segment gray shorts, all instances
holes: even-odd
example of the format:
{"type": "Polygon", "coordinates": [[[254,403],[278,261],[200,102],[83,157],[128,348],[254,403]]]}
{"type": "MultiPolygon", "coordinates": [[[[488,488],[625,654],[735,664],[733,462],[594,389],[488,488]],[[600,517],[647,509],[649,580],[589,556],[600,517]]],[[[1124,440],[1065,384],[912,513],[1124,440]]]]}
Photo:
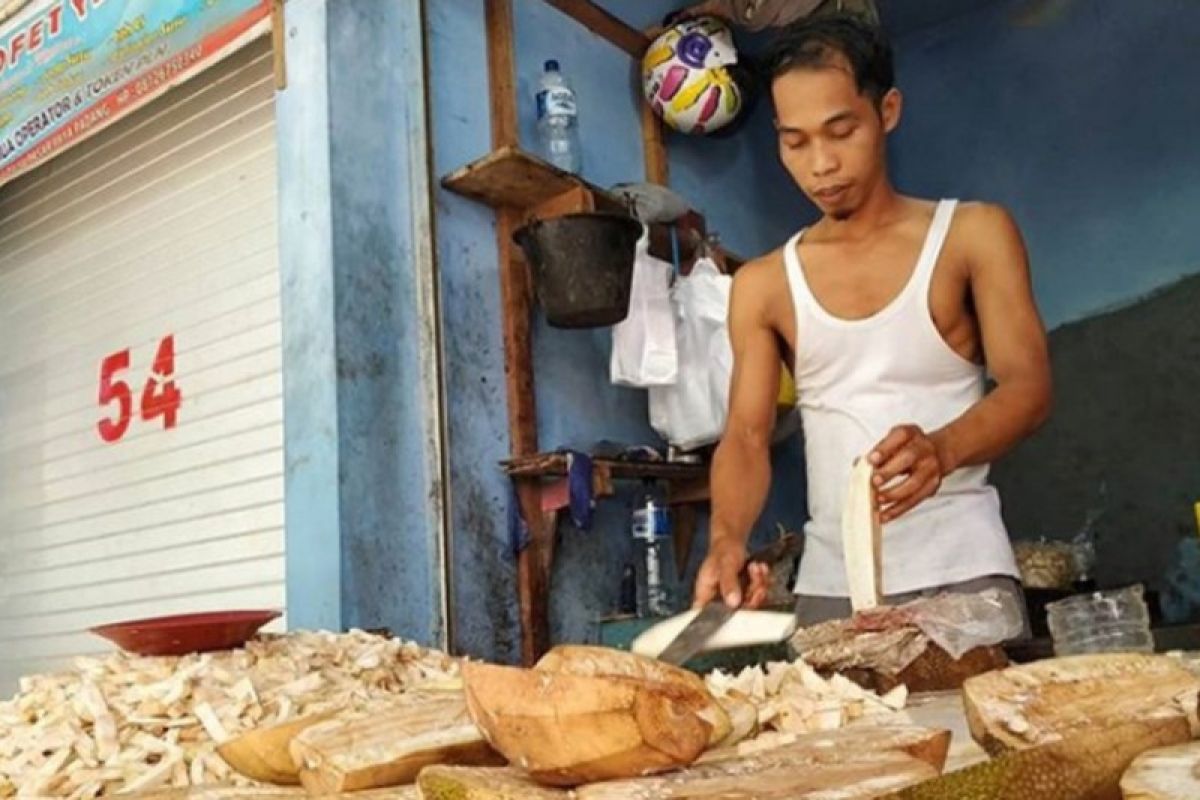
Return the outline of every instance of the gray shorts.
{"type": "MultiPolygon", "coordinates": [[[[1023,632],[1018,640],[1032,638],[1023,591],[1017,579],[1006,575],[990,575],[954,584],[932,587],[917,591],[886,596],[884,600],[887,605],[899,605],[915,600],[934,596],[941,593],[952,593],[971,594],[994,588],[1012,596],[1021,612],[1023,620],[1023,632]]],[[[852,610],[849,598],[798,594],[796,598],[795,612],[799,626],[804,627],[835,619],[844,619],[851,616],[852,610]]]]}

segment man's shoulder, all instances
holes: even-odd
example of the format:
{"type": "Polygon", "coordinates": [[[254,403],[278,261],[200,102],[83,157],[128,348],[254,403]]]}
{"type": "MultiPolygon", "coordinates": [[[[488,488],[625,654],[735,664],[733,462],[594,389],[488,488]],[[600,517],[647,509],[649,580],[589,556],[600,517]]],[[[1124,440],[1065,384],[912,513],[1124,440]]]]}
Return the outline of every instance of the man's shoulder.
{"type": "Polygon", "coordinates": [[[733,278],[735,287],[744,292],[765,291],[772,291],[772,286],[777,286],[780,279],[784,277],[783,262],[783,254],[784,250],[782,246],[770,252],[747,261],[735,271],[733,278]]]}
{"type": "Polygon", "coordinates": [[[1016,223],[1011,213],[1003,206],[997,203],[982,201],[962,201],[958,205],[955,215],[955,222],[959,227],[970,230],[974,234],[982,234],[1003,235],[1016,230],[1016,223]]]}
{"type": "Polygon", "coordinates": [[[989,254],[1023,246],[1021,233],[1013,216],[1004,206],[992,202],[970,201],[959,203],[951,230],[952,247],[971,263],[988,258],[989,254]]]}
{"type": "Polygon", "coordinates": [[[970,276],[976,277],[979,269],[986,269],[993,274],[998,270],[1007,273],[1010,269],[1027,268],[1027,253],[1023,237],[1012,214],[1002,205],[985,202],[970,202],[961,204],[961,213],[956,213],[948,247],[958,253],[970,276]]]}
{"type": "Polygon", "coordinates": [[[735,271],[733,278],[732,304],[743,318],[756,319],[769,326],[774,326],[772,321],[778,314],[777,301],[780,296],[786,296],[788,291],[783,263],[783,247],[746,262],[735,271]]]}

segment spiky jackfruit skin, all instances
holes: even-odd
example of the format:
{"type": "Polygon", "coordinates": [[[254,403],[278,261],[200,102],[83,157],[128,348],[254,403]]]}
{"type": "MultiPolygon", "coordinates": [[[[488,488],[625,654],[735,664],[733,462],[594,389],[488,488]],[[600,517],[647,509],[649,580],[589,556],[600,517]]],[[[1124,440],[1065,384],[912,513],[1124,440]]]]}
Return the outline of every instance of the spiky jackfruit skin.
{"type": "Polygon", "coordinates": [[[878,800],[1052,800],[1121,800],[1119,782],[1124,772],[1138,755],[1150,749],[1190,741],[1191,733],[1187,717],[1181,716],[1132,722],[1098,730],[1078,732],[1059,741],[1020,751],[1011,752],[994,759],[885,796],[878,800]]]}

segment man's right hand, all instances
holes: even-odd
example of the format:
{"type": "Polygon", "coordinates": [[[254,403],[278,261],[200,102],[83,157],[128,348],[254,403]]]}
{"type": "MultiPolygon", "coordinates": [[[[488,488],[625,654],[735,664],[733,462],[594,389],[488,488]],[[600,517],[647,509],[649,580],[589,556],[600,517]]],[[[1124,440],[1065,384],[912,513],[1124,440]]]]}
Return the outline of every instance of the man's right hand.
{"type": "Polygon", "coordinates": [[[759,562],[746,563],[745,547],[734,543],[718,541],[712,545],[699,570],[695,584],[694,599],[695,608],[704,605],[720,596],[730,607],[758,608],[766,601],[770,570],[769,565],[759,562]]]}

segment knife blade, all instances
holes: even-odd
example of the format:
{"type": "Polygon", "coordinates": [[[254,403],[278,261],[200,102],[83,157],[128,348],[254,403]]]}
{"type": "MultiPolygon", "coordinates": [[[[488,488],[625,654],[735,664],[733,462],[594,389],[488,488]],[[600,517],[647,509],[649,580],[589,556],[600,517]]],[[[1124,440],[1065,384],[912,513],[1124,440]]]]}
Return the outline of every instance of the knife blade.
{"type": "Polygon", "coordinates": [[[658,656],[658,660],[675,665],[681,665],[701,650],[714,633],[726,623],[736,610],[728,605],[722,600],[718,599],[703,606],[699,612],[658,656]]]}
{"type": "MultiPolygon", "coordinates": [[[[712,635],[728,621],[737,609],[729,606],[719,598],[705,605],[701,610],[668,645],[657,657],[660,661],[680,665],[701,651],[712,635]]],[[[787,555],[788,547],[782,546],[782,539],[757,551],[746,558],[746,564],[757,562],[772,565],[787,555]]],[[[739,576],[744,587],[746,581],[745,566],[739,576]]]]}

